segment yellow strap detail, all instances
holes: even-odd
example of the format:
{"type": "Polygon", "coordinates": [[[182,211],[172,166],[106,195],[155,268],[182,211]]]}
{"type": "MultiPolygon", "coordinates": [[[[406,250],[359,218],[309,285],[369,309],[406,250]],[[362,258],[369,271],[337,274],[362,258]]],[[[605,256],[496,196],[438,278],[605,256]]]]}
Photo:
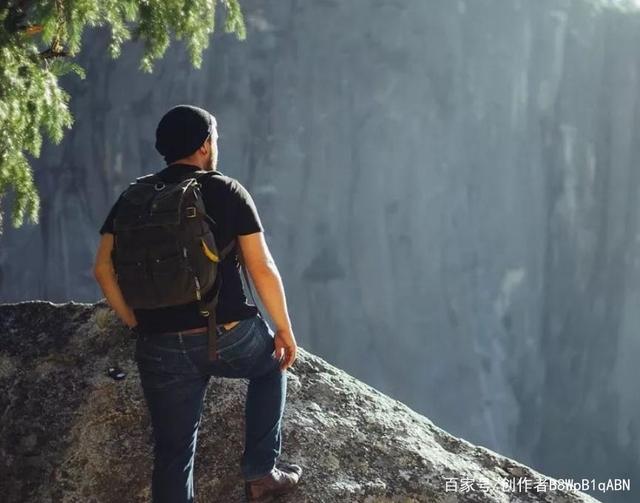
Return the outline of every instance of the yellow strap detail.
{"type": "Polygon", "coordinates": [[[220,261],[219,257],[208,248],[204,240],[204,239],[201,238],[202,247],[205,254],[210,260],[214,262],[218,262],[220,261]]]}

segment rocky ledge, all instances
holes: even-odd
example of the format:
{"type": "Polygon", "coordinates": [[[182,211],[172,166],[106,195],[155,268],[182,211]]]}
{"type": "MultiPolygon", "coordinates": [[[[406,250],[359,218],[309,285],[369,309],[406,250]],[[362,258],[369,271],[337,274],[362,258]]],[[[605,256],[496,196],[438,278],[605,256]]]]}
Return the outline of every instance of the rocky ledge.
{"type": "MultiPolygon", "coordinates": [[[[0,305],[0,493],[4,502],[148,502],[152,443],[150,426],[133,357],[134,341],[104,301],[95,304],[32,302],[0,305]],[[105,370],[116,363],[128,374],[119,382],[108,377],[105,370]]],[[[495,452],[448,434],[423,416],[302,349],[293,368],[289,370],[288,395],[283,433],[283,458],[301,464],[305,470],[298,489],[282,502],[450,503],[461,502],[596,502],[594,498],[579,492],[551,487],[556,481],[495,452]]],[[[245,380],[212,379],[207,397],[196,460],[197,501],[233,503],[244,501],[238,461],[242,450],[245,380]]]]}

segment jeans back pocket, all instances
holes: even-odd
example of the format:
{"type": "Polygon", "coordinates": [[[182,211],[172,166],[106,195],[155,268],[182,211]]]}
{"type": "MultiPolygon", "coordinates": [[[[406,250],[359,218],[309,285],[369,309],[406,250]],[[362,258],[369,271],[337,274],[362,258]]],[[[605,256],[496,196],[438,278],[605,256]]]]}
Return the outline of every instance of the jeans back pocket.
{"type": "Polygon", "coordinates": [[[218,340],[218,352],[220,359],[236,370],[241,371],[249,371],[258,358],[264,351],[264,340],[258,332],[255,318],[251,318],[242,321],[232,329],[221,336],[218,340]]]}

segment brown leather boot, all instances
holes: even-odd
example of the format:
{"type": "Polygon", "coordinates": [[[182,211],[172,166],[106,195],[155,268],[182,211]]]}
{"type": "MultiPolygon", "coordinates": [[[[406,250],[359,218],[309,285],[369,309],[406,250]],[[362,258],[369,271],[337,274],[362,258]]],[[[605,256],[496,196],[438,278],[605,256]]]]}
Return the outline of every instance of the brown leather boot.
{"type": "MultiPolygon", "coordinates": [[[[251,481],[245,481],[245,493],[247,501],[253,503],[265,503],[272,502],[275,497],[286,493],[290,491],[297,485],[299,478],[299,473],[292,471],[286,471],[275,467],[268,475],[259,479],[251,481]]],[[[289,465],[293,467],[298,465],[289,465]]]]}
{"type": "Polygon", "coordinates": [[[297,474],[298,478],[299,479],[303,471],[302,467],[296,464],[290,463],[283,461],[279,460],[275,462],[277,468],[283,471],[297,474]]]}

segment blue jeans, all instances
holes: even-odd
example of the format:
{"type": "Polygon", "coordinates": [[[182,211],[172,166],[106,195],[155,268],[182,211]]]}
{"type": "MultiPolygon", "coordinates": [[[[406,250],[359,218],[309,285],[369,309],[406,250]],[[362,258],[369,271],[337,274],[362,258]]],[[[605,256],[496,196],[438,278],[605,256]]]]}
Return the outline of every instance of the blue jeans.
{"type": "Polygon", "coordinates": [[[152,479],[152,503],[180,503],[194,501],[194,464],[197,436],[207,385],[211,376],[249,379],[245,408],[245,444],[241,464],[242,474],[245,480],[253,480],[269,474],[281,452],[281,423],[285,405],[287,373],[279,370],[280,361],[275,357],[274,333],[261,315],[240,321],[228,331],[218,326],[218,359],[212,362],[208,360],[207,334],[158,336],[151,334],[137,336],[135,355],[145,399],[148,407],[154,434],[154,461],[152,479]]]}

